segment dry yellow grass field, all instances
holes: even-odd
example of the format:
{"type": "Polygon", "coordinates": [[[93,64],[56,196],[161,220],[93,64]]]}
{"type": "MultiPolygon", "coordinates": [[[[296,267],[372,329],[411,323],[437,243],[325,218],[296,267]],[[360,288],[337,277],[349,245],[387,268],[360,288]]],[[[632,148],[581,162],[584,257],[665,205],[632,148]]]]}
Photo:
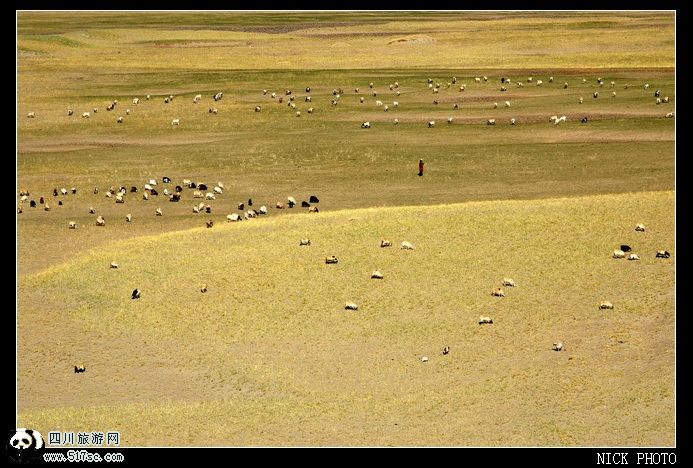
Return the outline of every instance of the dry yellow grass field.
{"type": "Polygon", "coordinates": [[[17,218],[18,425],[42,431],[120,431],[124,446],[670,446],[674,444],[675,120],[664,115],[675,110],[673,14],[665,13],[401,13],[185,14],[22,12],[18,14],[17,185],[52,205],[49,211],[23,203],[17,218]],[[227,187],[211,204],[212,214],[192,214],[192,190],[185,189],[180,203],[169,203],[163,193],[186,178],[227,187]],[[232,224],[225,220],[250,198],[270,208],[268,215],[232,224]],[[292,195],[300,202],[319,195],[319,214],[300,208],[277,210],[274,205],[292,195]],[[104,195],[109,186],[140,187],[120,204],[104,195]],[[622,244],[631,245],[641,260],[613,259],[610,254],[622,244]],[[142,200],[143,184],[155,177],[160,195],[142,200]],[[517,281],[501,298],[490,295],[506,276],[517,281]],[[78,194],[53,197],[53,188],[74,187],[78,194]],[[426,176],[415,176],[419,157],[426,160],[426,176]],[[375,100],[400,104],[385,113],[375,100]],[[500,91],[500,76],[512,78],[508,91],[500,91]],[[336,88],[344,88],[337,107],[330,104],[336,88]],[[560,126],[548,122],[553,114],[568,116],[560,126]],[[296,109],[288,108],[287,88],[296,96],[296,109]],[[654,258],[659,249],[673,253],[669,259],[654,258]],[[598,309],[604,299],[614,303],[614,310],[598,309]],[[654,90],[671,101],[656,105],[654,90]],[[105,228],[94,225],[97,214],[107,219],[105,228]],[[492,317],[493,324],[478,325],[480,315],[492,317]],[[74,374],[76,363],[85,363],[87,372],[74,374]],[[343,310],[346,302],[358,303],[357,311],[343,310]],[[393,241],[392,248],[380,248],[381,238],[393,241]],[[399,249],[402,241],[414,243],[414,250],[399,249]],[[427,79],[442,85],[434,95],[427,79]],[[374,269],[383,273],[383,280],[370,279],[374,269]],[[79,117],[97,107],[89,120],[79,117]],[[210,96],[224,90],[221,102],[210,96]]]}

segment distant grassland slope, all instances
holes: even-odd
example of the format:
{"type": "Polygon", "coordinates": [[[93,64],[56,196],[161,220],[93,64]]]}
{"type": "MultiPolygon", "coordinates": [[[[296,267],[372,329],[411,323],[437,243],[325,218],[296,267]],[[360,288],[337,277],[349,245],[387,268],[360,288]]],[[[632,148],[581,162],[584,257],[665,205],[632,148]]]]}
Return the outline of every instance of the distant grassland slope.
{"type": "Polygon", "coordinates": [[[653,446],[674,444],[674,197],[671,191],[525,201],[495,201],[425,207],[372,208],[269,218],[113,242],[22,279],[19,288],[19,425],[42,430],[120,430],[124,445],[526,445],[653,446]],[[613,260],[610,253],[624,242],[640,255],[641,261],[613,260]],[[501,299],[489,295],[506,275],[518,283],[501,299]],[[76,375],[70,366],[84,361],[88,372],[76,375]],[[671,259],[654,258],[660,248],[673,252],[671,259]],[[493,317],[493,325],[477,325],[481,314],[493,317]],[[601,300],[612,301],[614,310],[597,310],[601,300]],[[380,238],[392,239],[393,248],[379,248],[380,238]],[[413,242],[415,251],[400,250],[402,240],[413,242]],[[344,311],[346,301],[357,302],[359,311],[344,311]],[[384,273],[384,280],[369,279],[374,268],[384,273]],[[339,264],[325,265],[326,255],[337,255],[339,264]],[[556,340],[565,344],[562,353],[550,350],[556,340]],[[143,292],[140,300],[129,299],[134,287],[143,292]],[[311,238],[312,246],[298,247],[302,237],[311,238]],[[634,232],[635,223],[645,223],[646,232],[634,232]],[[112,260],[121,264],[117,270],[107,268],[112,260]],[[448,356],[440,354],[445,345],[452,349],[448,356]],[[198,291],[207,282],[208,293],[198,291]]]}
{"type": "Polygon", "coordinates": [[[633,68],[648,67],[669,68],[674,66],[674,12],[535,12],[499,13],[469,12],[425,13],[421,12],[317,13],[163,13],[19,12],[18,17],[19,67],[81,71],[85,66],[102,71],[127,68],[131,70],[176,69],[302,69],[473,68],[633,68]]]}

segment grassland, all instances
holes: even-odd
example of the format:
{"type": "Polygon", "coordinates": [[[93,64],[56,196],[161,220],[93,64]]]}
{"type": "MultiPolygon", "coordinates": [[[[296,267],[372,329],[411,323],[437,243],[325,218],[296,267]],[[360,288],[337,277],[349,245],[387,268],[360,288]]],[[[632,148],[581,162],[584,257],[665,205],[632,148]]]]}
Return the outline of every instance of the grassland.
{"type": "Polygon", "coordinates": [[[133,14],[18,13],[17,184],[50,202],[51,211],[25,206],[17,219],[19,424],[41,430],[120,430],[125,445],[672,445],[674,435],[674,214],[675,119],[663,118],[675,109],[673,15],[665,13],[554,14],[449,13],[133,14]],[[177,185],[184,178],[227,185],[208,215],[193,215],[190,190],[179,204],[129,193],[123,206],[102,195],[109,186],[136,185],[167,176],[177,185]],[[250,197],[271,209],[265,218],[227,225],[224,218],[250,197]],[[311,193],[320,196],[320,214],[272,208],[289,195],[306,200],[311,193]],[[610,252],[623,242],[633,245],[642,261],[611,260],[610,252]],[[504,299],[492,298],[488,292],[508,275],[519,283],[504,299]],[[415,251],[378,248],[382,237],[415,243],[415,251]],[[79,193],[54,198],[52,189],[76,186],[79,193]],[[96,227],[89,206],[108,220],[105,228],[96,227]],[[297,109],[288,109],[284,89],[293,89],[297,109]],[[418,158],[426,160],[426,176],[416,177],[418,158]],[[482,313],[496,322],[485,328],[475,322],[482,313]],[[596,310],[604,299],[614,302],[614,312],[596,310]],[[86,374],[71,374],[75,362],[86,362],[86,374]],[[673,252],[670,260],[653,258],[659,248],[673,252]],[[335,87],[344,90],[337,106],[330,105],[335,87]],[[386,275],[380,283],[368,277],[376,267],[386,275]],[[507,92],[499,91],[501,75],[512,79],[507,92]],[[548,123],[553,114],[569,117],[563,125],[548,123]],[[345,301],[358,302],[359,312],[343,311],[345,301]],[[442,85],[437,95],[427,87],[428,78],[442,85]],[[655,88],[671,102],[655,105],[655,88]],[[139,302],[128,297],[135,286],[143,291],[139,302]],[[552,342],[561,340],[566,351],[551,352],[552,342]],[[338,265],[324,265],[325,255],[339,257],[338,265]],[[645,234],[632,231],[638,221],[649,227],[645,234]],[[375,105],[376,98],[391,106],[387,113],[375,105]],[[213,436],[200,436],[200,427],[212,427],[213,436]],[[297,246],[303,236],[312,239],[311,247],[297,246]],[[116,98],[119,103],[112,113],[104,109],[116,98]],[[97,107],[89,120],[78,116],[97,107]],[[303,102],[309,85],[312,103],[303,102]],[[221,102],[210,97],[224,90],[221,102]]]}

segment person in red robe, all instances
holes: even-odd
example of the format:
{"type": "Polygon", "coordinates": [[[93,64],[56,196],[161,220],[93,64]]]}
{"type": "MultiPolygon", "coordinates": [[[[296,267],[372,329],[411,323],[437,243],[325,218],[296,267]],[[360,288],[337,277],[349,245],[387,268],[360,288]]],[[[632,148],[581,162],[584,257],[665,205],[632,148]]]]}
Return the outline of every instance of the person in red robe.
{"type": "Polygon", "coordinates": [[[419,162],[419,170],[418,174],[419,176],[423,176],[424,170],[424,164],[423,159],[420,159],[419,162]]]}

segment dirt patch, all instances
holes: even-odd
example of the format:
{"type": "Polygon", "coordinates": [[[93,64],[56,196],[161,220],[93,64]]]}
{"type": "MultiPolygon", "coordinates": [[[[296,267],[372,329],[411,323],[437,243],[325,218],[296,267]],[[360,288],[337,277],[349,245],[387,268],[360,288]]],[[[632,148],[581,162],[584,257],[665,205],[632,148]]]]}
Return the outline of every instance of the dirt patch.
{"type": "Polygon", "coordinates": [[[437,41],[433,37],[425,35],[412,35],[398,38],[388,41],[387,45],[399,44],[416,45],[427,44],[432,43],[437,41]]]}
{"type": "Polygon", "coordinates": [[[167,146],[186,145],[200,143],[209,143],[222,141],[226,138],[218,135],[198,135],[193,136],[191,135],[180,135],[172,136],[147,138],[107,139],[96,140],[92,139],[69,138],[55,139],[48,141],[44,140],[30,141],[21,141],[18,146],[18,154],[43,153],[74,151],[89,149],[104,148],[115,148],[133,146],[167,146]]]}

